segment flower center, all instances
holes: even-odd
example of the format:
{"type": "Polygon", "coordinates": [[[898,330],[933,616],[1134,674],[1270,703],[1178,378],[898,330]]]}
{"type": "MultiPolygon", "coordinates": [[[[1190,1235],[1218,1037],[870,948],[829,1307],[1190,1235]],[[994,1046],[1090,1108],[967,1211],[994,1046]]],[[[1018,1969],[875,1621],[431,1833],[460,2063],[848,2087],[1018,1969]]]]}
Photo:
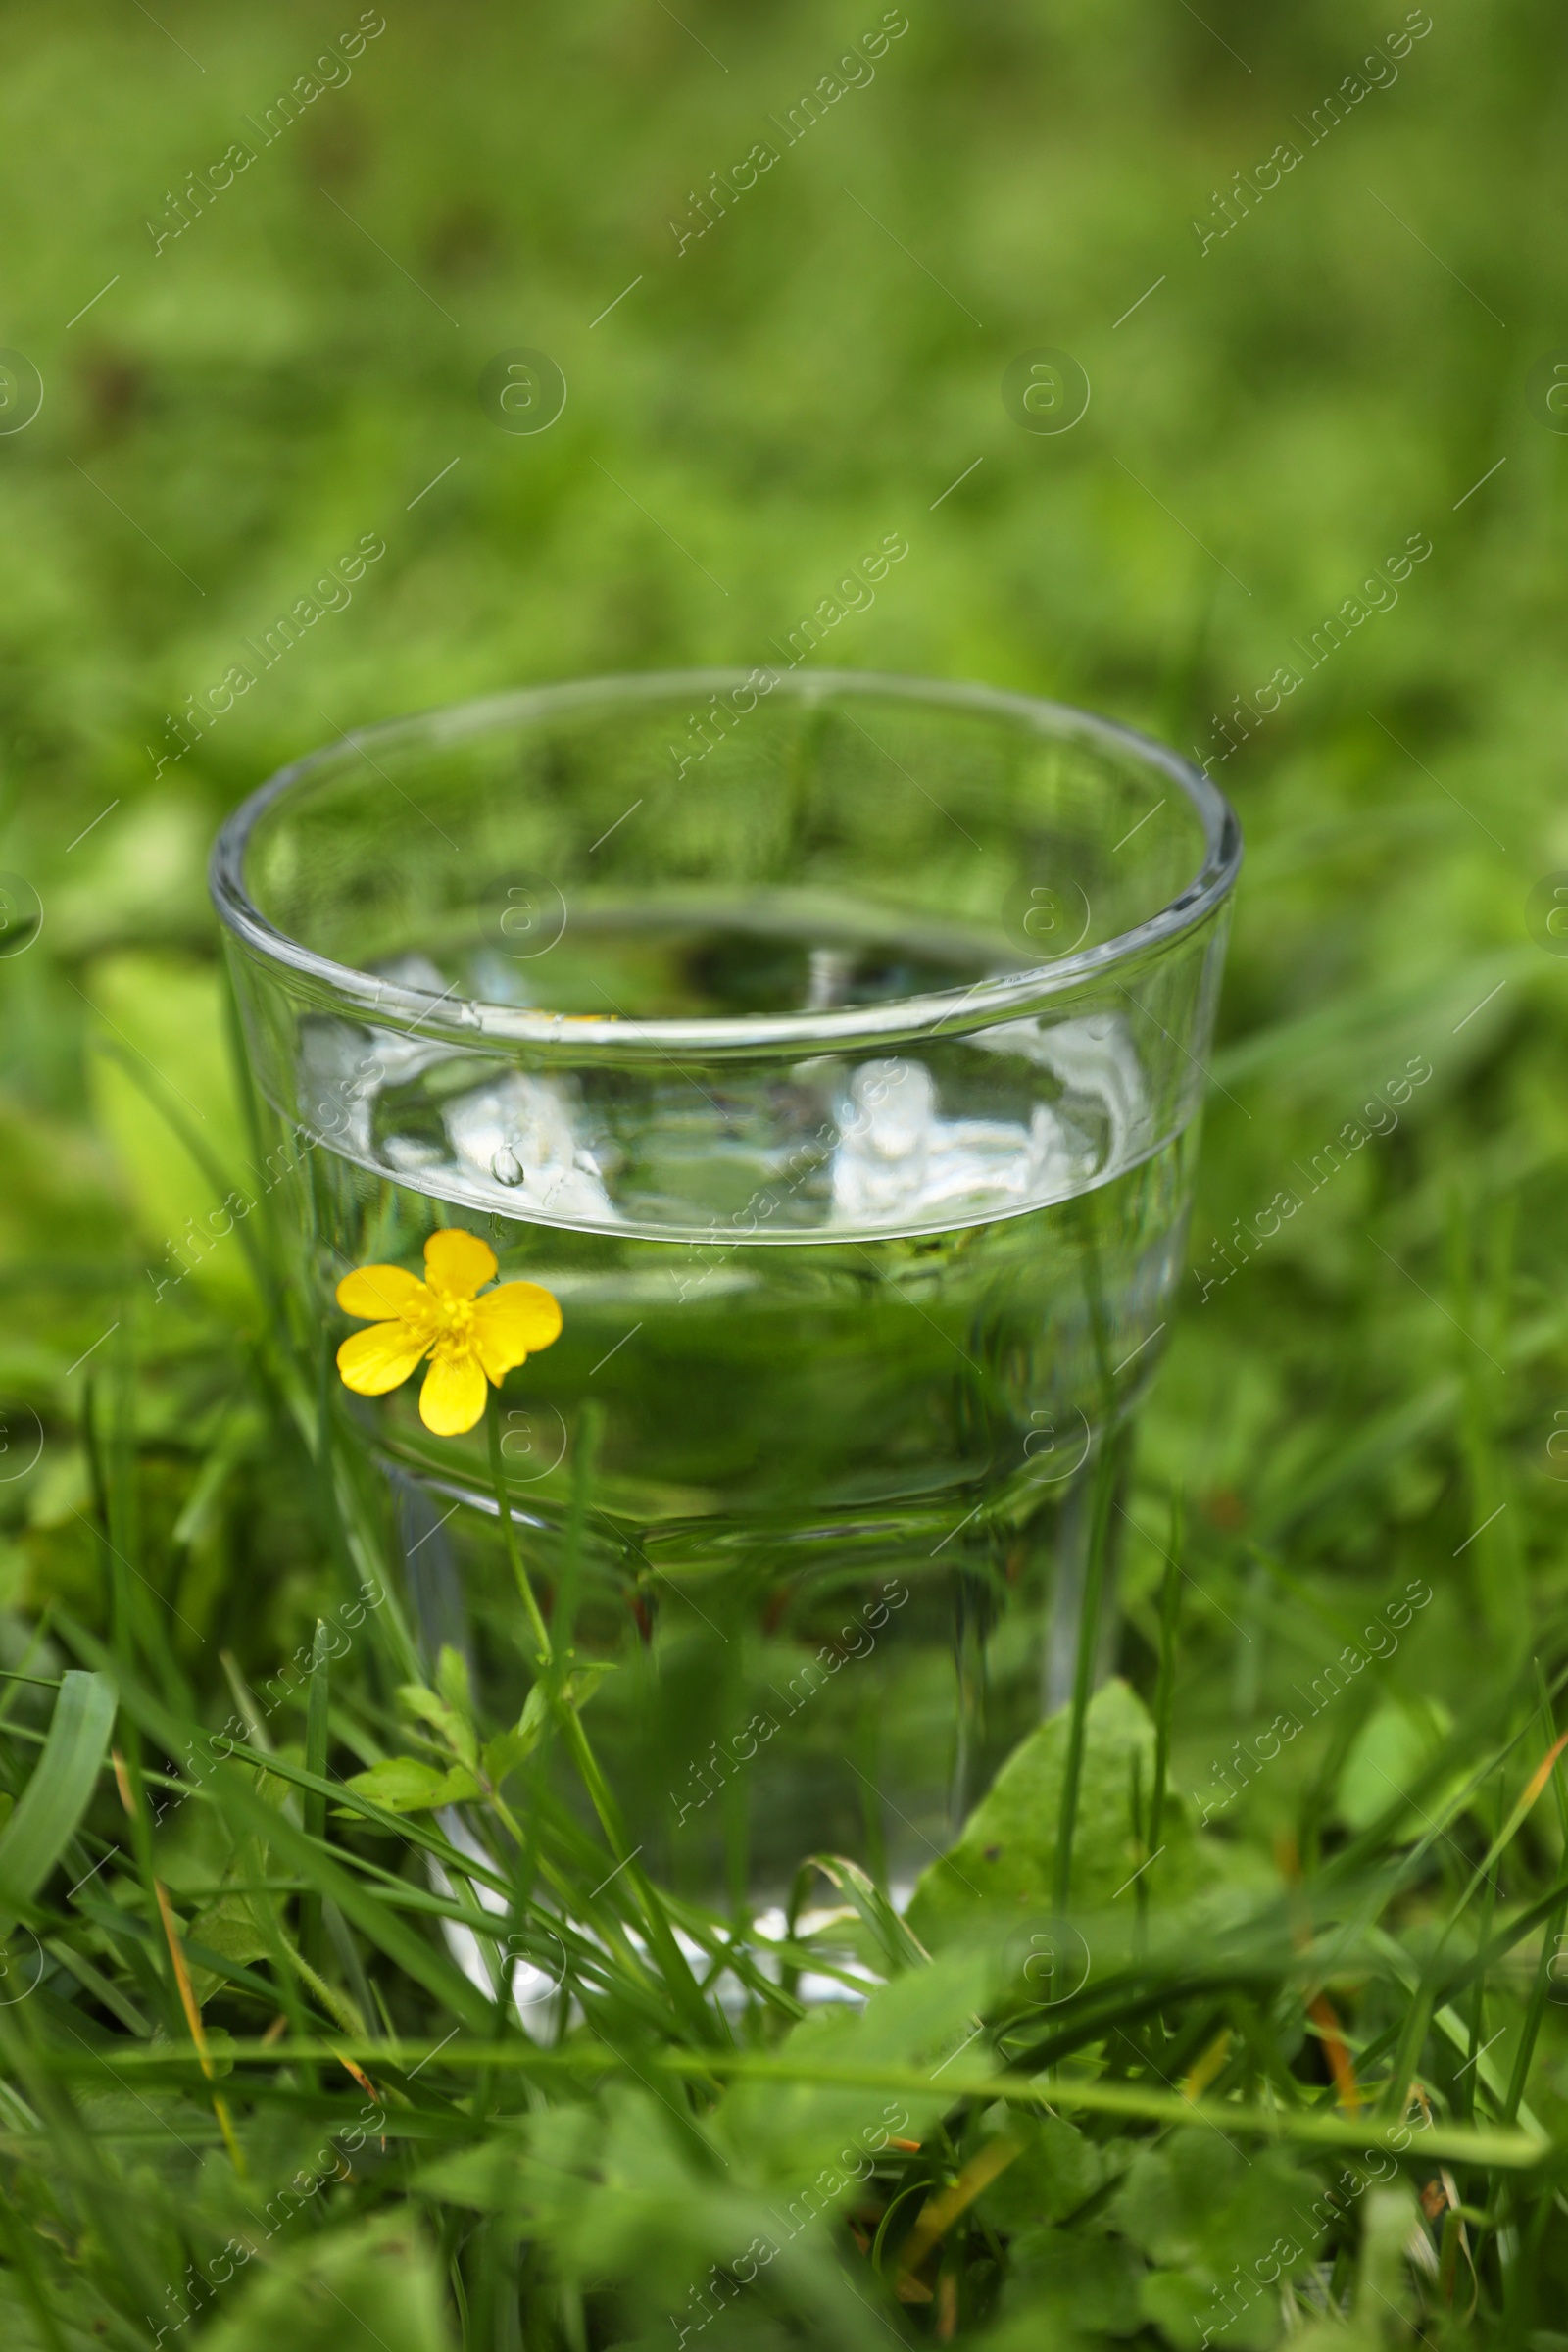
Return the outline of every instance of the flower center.
{"type": "Polygon", "coordinates": [[[474,1318],[473,1301],[435,1294],[431,1320],[433,1344],[451,1348],[463,1348],[471,1343],[474,1318]]]}

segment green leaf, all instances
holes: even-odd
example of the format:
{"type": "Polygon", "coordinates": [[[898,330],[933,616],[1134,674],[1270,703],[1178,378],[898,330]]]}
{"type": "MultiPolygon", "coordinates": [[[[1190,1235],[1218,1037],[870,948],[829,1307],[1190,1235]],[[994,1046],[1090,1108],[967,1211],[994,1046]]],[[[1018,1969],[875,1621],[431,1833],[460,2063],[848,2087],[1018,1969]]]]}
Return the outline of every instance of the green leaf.
{"type": "Polygon", "coordinates": [[[614,1660],[595,1662],[573,1670],[565,1677],[562,1689],[562,1696],[578,1714],[585,1708],[605,1680],[618,1669],[614,1660]]]}
{"type": "MultiPolygon", "coordinates": [[[[598,1661],[573,1670],[562,1680],[559,1691],[559,1701],[580,1714],[608,1676],[617,1670],[614,1661],[598,1661]]],[[[519,1731],[534,1725],[542,1726],[548,1715],[552,1701],[548,1687],[542,1682],[536,1682],[530,1690],[517,1727],[519,1731]]]]}
{"type": "MultiPolygon", "coordinates": [[[[1417,1695],[1381,1702],[1361,1726],[1350,1746],[1336,1790],[1336,1809],[1351,1830],[1362,1831],[1386,1814],[1396,1799],[1417,1785],[1451,1728],[1451,1717],[1440,1701],[1417,1695]]],[[[1420,1808],[1413,1807],[1388,1834],[1398,1843],[1413,1842],[1463,1786],[1465,1775],[1459,1771],[1438,1795],[1425,1794],[1420,1808]]]]}
{"type": "MultiPolygon", "coordinates": [[[[222,1891],[190,1922],[188,1943],[243,1968],[258,1960],[274,1960],[281,1932],[279,1899],[267,1892],[222,1891]]],[[[268,1857],[264,1839],[244,1835],[237,1839],[224,1878],[225,1887],[254,1887],[267,1877],[268,1857]]],[[[204,2005],[225,1980],[211,1969],[192,1964],[192,1984],[198,2005],[204,2005]]],[[[267,1802],[279,1809],[288,1796],[287,1784],[269,1776],[262,1783],[259,1791],[267,1802]]],[[[239,1768],[226,1764],[219,1769],[232,1776],[239,1768]]]]}
{"type": "Polygon", "coordinates": [[[1177,2269],[1147,2273],[1141,2282],[1137,2305],[1143,2318],[1154,2322],[1163,2339],[1183,2352],[1202,2352],[1218,2328],[1224,2328],[1223,2342],[1235,2352],[1264,2352],[1278,2341],[1277,2296],[1268,2295],[1245,2269],[1225,2282],[1206,2270],[1177,2269]]]}
{"type": "MultiPolygon", "coordinates": [[[[223,1896],[192,1920],[189,1933],[192,1942],[198,1942],[220,1957],[243,1965],[272,1956],[272,1945],[262,1928],[248,1895],[236,1893],[223,1896]]],[[[207,1998],[211,1987],[197,1986],[198,2000],[207,1998]]]]}
{"type": "Polygon", "coordinates": [[[108,1746],[117,1704],[114,1687],[104,1675],[74,1670],[65,1673],[45,1746],[9,1822],[0,1834],[0,1933],[9,1932],[18,1912],[31,1900],[60,1858],[91,1800],[108,1746]]]}
{"type": "Polygon", "coordinates": [[[450,1644],[444,1644],[440,1650],[437,1669],[437,1689],[449,1707],[464,1721],[471,1723],[473,1714],[470,1680],[466,1664],[461,1653],[450,1644]]]}
{"type": "Polygon", "coordinates": [[[1120,2337],[1136,2333],[1139,2326],[1139,2264],[1128,2246],[1102,2234],[1039,2227],[1015,2238],[1009,2251],[1012,2270],[1004,2307],[1007,2317],[1000,2332],[988,2340],[997,2352],[1046,2352],[1046,2346],[1074,2345],[1092,2330],[1091,2341],[1098,2341],[1102,2330],[1120,2337]]]}
{"type": "Polygon", "coordinates": [[[966,2043],[974,2043],[977,2018],[996,1993],[998,1963],[992,1951],[961,1950],[945,1954],[929,1965],[908,1969],[873,1991],[859,2015],[839,2006],[810,2014],[794,2028],[775,2055],[825,2076],[814,2082],[738,2079],[714,2111],[711,2126],[738,2164],[785,2187],[813,2177],[826,2164],[844,2169],[847,2150],[857,2163],[879,2134],[920,2139],[952,2100],[951,2069],[966,2043]],[[894,2095],[832,2080],[840,2067],[880,2065],[918,2069],[921,2090],[894,2095]]]}
{"type": "MultiPolygon", "coordinates": [[[[509,2217],[510,2224],[548,2248],[552,2269],[598,2285],[612,2278],[649,2333],[627,2336],[620,2314],[613,2337],[618,2346],[662,2342],[673,2352],[681,2328],[670,2330],[670,2315],[697,2328],[711,2306],[693,2289],[720,2266],[765,2277],[770,2300],[784,2300],[806,2325],[788,2335],[768,2329],[754,2340],[758,2349],[787,2342],[841,2349],[865,2343],[866,2288],[845,2282],[837,2243],[816,2213],[841,2214],[855,2187],[847,2174],[795,2212],[778,2211],[776,2187],[759,2184],[754,2157],[766,2151],[740,2150],[718,2170],[695,2130],[664,2098],[616,2084],[600,2104],[547,2108],[479,2146],[443,2156],[420,2172],[415,2184],[420,2194],[509,2217]]],[[[718,2328],[708,2341],[734,2345],[737,2335],[718,2328]]]]}
{"type": "Polygon", "coordinates": [[[1115,2170],[1104,2149],[1059,2116],[1047,2114],[1036,2121],[1014,2114],[1007,2127],[1013,2137],[1029,2134],[1021,2153],[982,2193],[977,2204],[986,2217],[1004,2231],[1014,2232],[1066,2219],[1099,2190],[1115,2170]]]}
{"type": "Polygon", "coordinates": [[[285,2343],[291,2352],[451,2352],[438,2258],[415,2219],[406,2213],[377,2216],[361,2225],[309,2236],[236,2273],[235,2300],[202,2336],[204,2352],[272,2352],[285,2343]]]}
{"type": "Polygon", "coordinates": [[[124,1173],[131,1209],[142,1238],[156,1254],[156,1275],[176,1290],[188,1270],[193,1285],[233,1306],[252,1296],[252,1278],[242,1236],[261,1185],[249,1166],[223,1030],[220,982],[212,964],[133,950],[109,956],[90,967],[85,994],[102,1024],[100,1050],[88,1059],[88,1076],[95,1112],[124,1173]],[[192,1150],[191,1129],[200,1138],[201,1157],[192,1150]],[[163,1073],[178,1072],[177,1088],[163,1073]]]}
{"type": "Polygon", "coordinates": [[[399,1757],[384,1759],[347,1781],[345,1787],[393,1812],[404,1813],[469,1801],[481,1795],[480,1786],[473,1774],[461,1765],[445,1772],[416,1759],[399,1757]]]}
{"type": "MultiPolygon", "coordinates": [[[[240,1772],[214,1774],[205,1787],[234,1841],[247,1835],[261,1838],[298,1876],[308,1876],[368,1940],[472,2031],[489,2032],[494,2012],[457,1965],[444,1953],[291,1820],[287,1810],[274,1810],[240,1772]]],[[[182,1743],[182,1723],[127,1670],[122,1679],[122,1701],[127,1713],[164,1745],[166,1753],[178,1754],[182,1743]]],[[[276,1757],[267,1759],[236,1744],[234,1754],[258,1770],[265,1783],[286,1778],[293,1786],[310,1788],[312,1777],[276,1757]]],[[[57,1616],[77,1653],[111,1666],[110,1653],[89,1630],[62,1610],[57,1616]]],[[[437,1838],[410,1831],[411,1840],[436,1846],[437,1838]]],[[[320,1791],[330,1798],[334,1791],[330,1785],[320,1791]]]]}
{"type": "MultiPolygon", "coordinates": [[[[1158,2268],[1142,2285],[1142,2308],[1175,2345],[1198,2351],[1207,2327],[1217,2332],[1222,2321],[1216,2296],[1239,2270],[1246,2278],[1293,2277],[1309,2265],[1321,2230],[1310,2210],[1321,2193],[1319,2182],[1278,2151],[1262,2151],[1250,2159],[1215,2131],[1196,2127],[1174,2132],[1159,2147],[1139,2150],[1108,2211],[1111,2223],[1158,2268]]],[[[1235,2317],[1225,2321],[1226,2338],[1240,2348],[1274,2342],[1277,2331],[1278,2298],[1259,2289],[1233,2299],[1235,2317]]]]}
{"type": "Polygon", "coordinates": [[[538,1747],[550,1718],[549,1694],[544,1684],[537,1681],[529,1690],[518,1724],[490,1739],[480,1753],[479,1763],[486,1780],[498,1788],[510,1773],[538,1747]]]}
{"type": "Polygon", "coordinates": [[[485,1743],[479,1754],[479,1767],[485,1781],[498,1789],[509,1776],[538,1745],[540,1734],[537,1726],[525,1731],[517,1727],[500,1734],[485,1743]]]}
{"type": "Polygon", "coordinates": [[[477,1762],[477,1742],[471,1726],[442,1698],[423,1685],[409,1684],[400,1687],[397,1695],[406,1712],[430,1725],[447,1746],[470,1768],[477,1762]]]}
{"type": "MultiPolygon", "coordinates": [[[[546,1684],[541,1681],[531,1687],[517,1725],[496,1736],[485,1745],[478,1760],[485,1777],[495,1788],[534,1751],[542,1738],[551,1715],[553,1699],[546,1684]]],[[[567,1675],[560,1688],[560,1701],[580,1714],[608,1674],[615,1670],[612,1661],[586,1666],[567,1675]]]]}
{"type": "Polygon", "coordinates": [[[1300,2256],[1309,2255],[1316,2232],[1299,2222],[1320,2191],[1316,2180],[1274,2150],[1249,2158],[1211,2130],[1198,2126],[1174,2132],[1157,2148],[1143,2148],[1134,2159],[1112,2206],[1116,2226],[1154,2262],[1169,2264],[1210,2261],[1224,2265],[1261,2253],[1281,2234],[1295,2237],[1300,2256]]]}
{"type": "MultiPolygon", "coordinates": [[[[1011,1914],[1050,1911],[1062,1779],[1068,1740],[1068,1710],[1064,1709],[1032,1731],[1011,1753],[954,1846],[923,1873],[906,1914],[909,1928],[929,1946],[973,1930],[977,1905],[1004,1907],[1011,1914]]],[[[1155,1735],[1152,1717],[1126,1682],[1114,1678],[1096,1691],[1088,1710],[1075,1839],[1074,1893],[1084,1909],[1107,1906],[1144,1859],[1131,1818],[1132,1758],[1140,1757],[1142,1786],[1152,1787],[1155,1735]]],[[[1152,1868],[1162,1895],[1187,1890],[1192,1876],[1192,1836],[1175,1797],[1167,1796],[1163,1816],[1165,1851],[1152,1868]]]]}
{"type": "Polygon", "coordinates": [[[550,1715],[550,1696],[546,1684],[536,1681],[529,1690],[515,1730],[519,1736],[532,1735],[534,1740],[541,1735],[550,1715]]]}

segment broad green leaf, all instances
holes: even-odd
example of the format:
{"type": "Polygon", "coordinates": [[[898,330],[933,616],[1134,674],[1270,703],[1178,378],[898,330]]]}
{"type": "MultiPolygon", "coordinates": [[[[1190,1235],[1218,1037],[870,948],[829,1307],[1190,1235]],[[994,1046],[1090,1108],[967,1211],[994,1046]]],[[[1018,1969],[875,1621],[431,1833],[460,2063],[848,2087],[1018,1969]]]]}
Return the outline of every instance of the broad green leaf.
{"type": "Polygon", "coordinates": [[[177,1289],[188,1273],[191,1285],[233,1304],[254,1295],[238,1220],[251,1214],[259,1183],[249,1168],[222,1023],[219,979],[212,965],[143,952],[107,956],[89,968],[84,991],[102,1025],[98,1035],[115,1051],[91,1055],[88,1066],[95,1113],[123,1169],[139,1233],[152,1253],[155,1279],[177,1289]],[[161,1107],[166,1101],[229,1183],[228,1204],[161,1107]]]}
{"type": "MultiPolygon", "coordinates": [[[[237,1891],[223,1893],[190,1922],[189,1942],[239,1966],[275,1957],[276,1930],[270,1936],[261,1914],[261,1906],[269,1903],[275,1918],[278,1907],[276,1898],[237,1891]]],[[[255,1883],[265,1875],[267,1850],[259,1838],[246,1838],[240,1840],[226,1878],[255,1883]]],[[[199,2006],[208,2000],[223,1980],[211,1970],[192,1965],[192,1984],[199,2006]]],[[[282,1784],[272,1783],[264,1794],[273,1787],[286,1793],[282,1784]]]]}
{"type": "MultiPolygon", "coordinates": [[[[1033,1730],[1008,1757],[953,1847],[923,1872],[906,1914],[910,1928],[929,1946],[973,1930],[977,1905],[1004,1907],[1014,1917],[1050,1910],[1061,1786],[1068,1740],[1068,1711],[1064,1709],[1033,1730]]],[[[1074,1908],[1106,1907],[1145,1859],[1134,1832],[1131,1797],[1134,1756],[1140,1759],[1142,1788],[1152,1786],[1154,1728],[1147,1709],[1125,1682],[1115,1678],[1097,1690],[1088,1712],[1074,1853],[1074,1908]]],[[[1191,1886],[1193,1838],[1176,1798],[1167,1798],[1163,1854],[1151,1868],[1151,1888],[1168,1897],[1191,1886]]]]}
{"type": "MultiPolygon", "coordinates": [[[[1453,1725],[1447,1709],[1435,1699],[1416,1695],[1382,1701],[1355,1734],[1337,1786],[1336,1806],[1344,1822],[1359,1832],[1388,1812],[1395,1799],[1415,1786],[1453,1725]]],[[[1398,1842],[1413,1842],[1447,1801],[1463,1785],[1464,1775],[1459,1772],[1443,1791],[1425,1795],[1420,1809],[1413,1807],[1390,1834],[1398,1842]]]]}
{"type": "MultiPolygon", "coordinates": [[[[106,946],[131,938],[146,940],[202,939],[212,920],[203,882],[212,825],[211,807],[194,781],[170,779],[119,806],[116,823],[95,828],[75,849],[48,899],[47,931],[75,961],[99,955],[106,946]]],[[[101,957],[94,967],[94,978],[122,957],[101,957]]]]}
{"type": "Polygon", "coordinates": [[[481,1794],[479,1784],[472,1774],[461,1765],[445,1772],[416,1759],[399,1757],[385,1759],[346,1781],[348,1788],[394,1812],[403,1813],[469,1801],[481,1794]]]}
{"type": "Polygon", "coordinates": [[[422,2229],[406,2209],[348,2228],[301,2235],[234,2274],[231,2298],[201,2338],[207,2352],[451,2352],[440,2263],[422,2229]]]}
{"type": "Polygon", "coordinates": [[[1084,2340],[1099,2342],[1104,2333],[1125,2337],[1138,2331],[1140,2265],[1127,2244],[1097,2232],[1081,2233],[1040,2226],[1014,2239],[1008,2255],[1012,2271],[1004,2299],[1004,2323],[998,2335],[988,2340],[1001,2352],[1040,2352],[1084,2340]]]}
{"type": "Polygon", "coordinates": [[[8,1932],[20,1909],[30,1901],[51,1872],[78,1826],[92,1796],[108,1746],[117,1705],[113,1685],[103,1675],[73,1670],[64,1675],[47,1740],[9,1822],[0,1834],[0,1933],[8,1932]]]}
{"type": "MultiPolygon", "coordinates": [[[[1175,2131],[1160,2146],[1139,2150],[1107,2212],[1111,2224],[1157,2267],[1141,2287],[1142,2310],[1176,2346],[1197,2352],[1206,2326],[1217,2331],[1222,2322],[1216,2295],[1239,2269],[1245,2277],[1290,2278],[1307,2268],[1315,2252],[1321,2227],[1310,2214],[1322,2184],[1275,2149],[1248,2156],[1217,2131],[1197,2127],[1175,2131]]],[[[1234,2316],[1223,2324],[1239,2348],[1272,2343],[1277,2332],[1278,2296],[1258,2291],[1234,2299],[1234,2316]]]]}
{"type": "Polygon", "coordinates": [[[1319,2182],[1276,2150],[1246,2156],[1209,2128],[1197,2126],[1174,2132],[1158,2146],[1138,2151],[1110,2208],[1116,2226],[1154,2262],[1168,2264],[1243,2261],[1280,2235],[1294,2236],[1298,2258],[1310,2255],[1316,2231],[1300,2227],[1300,2216],[1319,2194],[1319,2182]]]}
{"type": "MultiPolygon", "coordinates": [[[[838,2247],[824,2226],[854,2201],[855,2181],[845,2173],[795,2201],[764,2169],[767,2150],[746,2147],[718,2164],[683,2112],[661,2097],[617,2084],[600,2103],[542,2110],[521,2132],[508,2131],[483,2146],[438,2159],[419,2174],[415,2186],[423,2195],[512,2217],[548,2249],[552,2266],[577,2278],[613,2279],[655,2333],[672,2345],[671,2313],[697,2328],[717,2311],[696,2288],[719,2265],[741,2280],[765,2275],[769,2301],[785,2298],[808,2325],[808,2343],[846,2347],[864,2341],[868,2281],[846,2285],[838,2247]]],[[[721,2330],[709,2341],[734,2341],[721,2330]]]]}
{"type": "Polygon", "coordinates": [[[1029,2133],[1021,2154],[984,2190],[976,2203],[994,2225],[1010,2232],[1066,2220],[1113,2176],[1114,2164],[1105,2150],[1061,2117],[1051,2113],[1034,2120],[1014,2113],[1006,2127],[1014,2137],[1029,2133]]]}
{"type": "Polygon", "coordinates": [[[235,1893],[226,1895],[195,1917],[190,1926],[190,1937],[224,1958],[244,1964],[270,1956],[272,1948],[257,1918],[250,1895],[235,1893]]]}
{"type": "Polygon", "coordinates": [[[1265,2352],[1278,2341],[1278,2294],[1266,2291],[1245,2267],[1227,2278],[1206,2269],[1163,2269],[1144,2274],[1136,2302],[1140,2316],[1155,2324],[1163,2341],[1183,2352],[1201,2352],[1222,2328],[1224,2344],[1238,2352],[1265,2352]]]}
{"type": "Polygon", "coordinates": [[[858,2015],[840,2006],[810,2014],[795,2027],[776,2054],[829,2075],[842,2064],[912,2067],[930,2083],[930,2091],[897,2095],[828,2082],[737,2081],[714,2112],[711,2127],[732,2158],[762,2179],[789,2187],[827,2169],[847,2177],[891,2136],[918,2139],[953,2099],[945,2073],[967,2042],[971,2060],[984,2046],[974,2039],[980,2015],[997,1990],[998,1965],[994,1952],[959,1948],[928,1965],[909,1969],[874,1990],[858,2015]]]}

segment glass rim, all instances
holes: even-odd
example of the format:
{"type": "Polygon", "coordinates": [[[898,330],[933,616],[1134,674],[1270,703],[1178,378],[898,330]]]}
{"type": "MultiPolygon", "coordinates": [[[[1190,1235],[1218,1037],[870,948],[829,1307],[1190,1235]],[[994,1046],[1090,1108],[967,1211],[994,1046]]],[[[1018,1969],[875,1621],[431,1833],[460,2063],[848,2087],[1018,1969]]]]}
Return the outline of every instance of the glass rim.
{"type": "Polygon", "coordinates": [[[209,887],[217,912],[233,937],[267,962],[286,968],[363,1019],[472,1047],[481,1039],[570,1053],[610,1049],[609,1057],[663,1055],[673,1047],[729,1053],[799,1047],[827,1051],[944,1032],[953,1035],[1018,1018],[1173,942],[1205,922],[1228,898],[1244,856],[1240,822],[1228,800],[1208,776],[1167,746],[1118,721],[1051,700],[977,683],[892,673],[821,669],[797,677],[760,665],[621,673],[513,690],[357,728],[286,764],[249,795],[223,822],[211,851],[209,887]],[[439,745],[588,705],[734,690],[761,676],[808,706],[835,695],[866,694],[966,709],[1028,724],[1044,737],[1087,736],[1151,767],[1180,789],[1202,827],[1203,858],[1192,879],[1149,918],[1105,941],[1037,965],[988,975],[967,987],[818,1012],[673,1019],[601,1018],[466,1000],[386,980],[316,953],[271,923],[250,898],[242,872],[253,830],[270,808],[329,765],[422,740],[439,745]]]}

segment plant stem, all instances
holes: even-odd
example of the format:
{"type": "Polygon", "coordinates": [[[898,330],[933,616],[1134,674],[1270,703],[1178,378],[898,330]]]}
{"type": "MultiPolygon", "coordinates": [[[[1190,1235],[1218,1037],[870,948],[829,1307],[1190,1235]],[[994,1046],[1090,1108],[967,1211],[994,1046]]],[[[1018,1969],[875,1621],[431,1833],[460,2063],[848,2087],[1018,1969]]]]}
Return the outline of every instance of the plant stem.
{"type": "MultiPolygon", "coordinates": [[[[594,1399],[584,1405],[578,1423],[571,1491],[563,1564],[554,1613],[559,1629],[562,1660],[568,1665],[574,1653],[574,1634],[581,1567],[581,1550],[603,1419],[603,1407],[594,1399]]],[[[524,1906],[530,1901],[539,1860],[537,1841],[542,1810],[540,1800],[548,1773],[556,1720],[552,1713],[528,1766],[528,1831],[516,1835],[522,1858],[517,1883],[517,1901],[524,1906]]]]}
{"type": "Polygon", "coordinates": [[[618,1807],[594,1754],[576,1707],[562,1689],[551,1637],[521,1557],[506,1483],[502,1452],[499,1393],[492,1390],[487,1406],[489,1457],[507,1554],[537,1647],[538,1672],[552,1700],[556,1722],[616,1860],[615,1876],[623,1873],[641,1910],[651,1946],[657,1956],[671,1997],[706,2042],[714,2039],[717,2026],[678,1946],[663,1907],[629,1844],[618,1807]]]}
{"type": "Polygon", "coordinates": [[[1174,1684],[1175,1657],[1180,1608],[1184,1517],[1183,1497],[1179,1488],[1172,1496],[1169,1537],[1169,1550],[1160,1600],[1160,1645],[1155,1703],[1155,1741],[1153,1785],[1151,1800],[1148,1844],[1152,1852],[1158,1848],[1167,1783],[1174,1684]]]}
{"type": "Polygon", "coordinates": [[[498,1390],[489,1392],[486,1415],[490,1467],[508,1559],[536,1645],[536,1666],[542,1678],[554,1689],[554,1654],[551,1637],[520,1555],[505,1474],[498,1390]]]}
{"type": "MultiPolygon", "coordinates": [[[[305,1770],[325,1780],[328,1748],[329,1655],[327,1627],[318,1618],[313,1646],[313,1656],[307,1705],[305,1770]]],[[[302,1897],[300,1911],[300,1949],[307,1963],[318,1973],[321,1966],[322,1912],[319,1890],[313,1890],[302,1897]]],[[[324,1840],[326,1834],[326,1803],[323,1794],[307,1789],[302,1802],[302,1825],[307,1835],[324,1840]]]]}
{"type": "Polygon", "coordinates": [[[1111,1507],[1116,1470],[1117,1442],[1115,1430],[1106,1430],[1092,1475],[1091,1518],[1072,1697],[1054,1869],[1053,1907],[1056,1917],[1065,1917],[1068,1901],[1088,1712],[1092,1695],[1111,1507]]]}
{"type": "Polygon", "coordinates": [[[582,1566],[582,1548],[604,1417],[603,1405],[592,1399],[583,1405],[578,1424],[572,1486],[557,1606],[563,1650],[569,1655],[572,1645],[582,1566]]]}

